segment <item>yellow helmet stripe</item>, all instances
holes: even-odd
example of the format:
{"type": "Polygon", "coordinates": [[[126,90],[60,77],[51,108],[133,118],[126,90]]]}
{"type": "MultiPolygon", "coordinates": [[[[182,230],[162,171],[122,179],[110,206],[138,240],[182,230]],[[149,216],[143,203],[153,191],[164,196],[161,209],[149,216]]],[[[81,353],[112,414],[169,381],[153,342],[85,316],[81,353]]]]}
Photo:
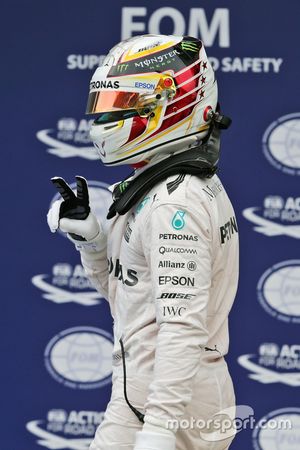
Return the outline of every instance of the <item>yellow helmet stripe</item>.
{"type": "Polygon", "coordinates": [[[167,48],[169,48],[176,44],[176,42],[174,41],[170,41],[166,43],[159,46],[153,47],[152,49],[148,49],[137,53],[131,54],[129,52],[124,55],[121,62],[126,62],[132,60],[158,52],[167,48]]]}

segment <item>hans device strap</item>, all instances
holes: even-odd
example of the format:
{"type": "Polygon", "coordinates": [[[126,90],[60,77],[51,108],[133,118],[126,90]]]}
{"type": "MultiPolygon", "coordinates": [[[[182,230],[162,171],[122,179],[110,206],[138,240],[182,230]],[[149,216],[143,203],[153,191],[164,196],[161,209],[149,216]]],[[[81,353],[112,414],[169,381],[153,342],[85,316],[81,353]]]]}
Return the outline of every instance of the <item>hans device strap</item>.
{"type": "Polygon", "coordinates": [[[173,175],[184,174],[191,174],[203,178],[211,178],[216,172],[220,149],[220,137],[221,129],[225,129],[229,127],[231,123],[231,119],[218,113],[213,114],[211,129],[208,138],[199,146],[175,155],[169,157],[146,170],[132,180],[124,181],[115,187],[113,194],[114,200],[108,211],[107,219],[113,218],[116,214],[123,215],[126,213],[155,185],[173,175]]]}

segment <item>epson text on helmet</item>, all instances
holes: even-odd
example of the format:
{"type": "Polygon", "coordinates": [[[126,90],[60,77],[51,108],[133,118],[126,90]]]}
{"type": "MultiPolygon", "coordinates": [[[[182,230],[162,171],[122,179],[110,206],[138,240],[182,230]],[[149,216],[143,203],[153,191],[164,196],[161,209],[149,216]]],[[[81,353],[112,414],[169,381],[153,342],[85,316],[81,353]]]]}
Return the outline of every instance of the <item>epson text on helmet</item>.
{"type": "Polygon", "coordinates": [[[161,23],[164,18],[171,19],[173,28],[172,35],[189,35],[201,39],[206,47],[210,47],[216,43],[223,48],[230,47],[229,10],[226,8],[216,8],[209,23],[204,8],[190,8],[188,20],[187,23],[184,16],[177,8],[169,7],[163,7],[155,10],[150,16],[146,7],[122,7],[121,34],[121,40],[127,39],[137,34],[147,33],[152,34],[161,34],[161,23]]]}

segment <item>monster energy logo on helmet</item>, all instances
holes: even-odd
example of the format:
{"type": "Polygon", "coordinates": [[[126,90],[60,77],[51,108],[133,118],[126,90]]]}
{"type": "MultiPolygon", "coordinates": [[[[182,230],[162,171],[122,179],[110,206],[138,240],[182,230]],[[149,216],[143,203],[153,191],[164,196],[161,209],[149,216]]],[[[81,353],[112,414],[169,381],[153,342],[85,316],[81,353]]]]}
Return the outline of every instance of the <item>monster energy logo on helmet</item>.
{"type": "Polygon", "coordinates": [[[182,41],[180,45],[183,51],[189,51],[194,53],[199,51],[199,48],[196,42],[190,41],[182,41]]]}
{"type": "Polygon", "coordinates": [[[199,40],[189,37],[185,37],[181,42],[175,45],[157,52],[151,52],[151,54],[122,63],[112,66],[108,75],[110,77],[117,76],[121,73],[123,75],[135,74],[149,72],[161,72],[170,69],[177,71],[182,69],[196,61],[202,44],[199,40]]]}

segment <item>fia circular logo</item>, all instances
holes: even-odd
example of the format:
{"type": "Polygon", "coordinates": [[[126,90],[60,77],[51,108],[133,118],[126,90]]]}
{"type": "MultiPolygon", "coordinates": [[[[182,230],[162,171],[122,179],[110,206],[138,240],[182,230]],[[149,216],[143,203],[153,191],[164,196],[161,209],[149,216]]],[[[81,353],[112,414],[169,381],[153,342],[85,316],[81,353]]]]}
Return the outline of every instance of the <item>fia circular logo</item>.
{"type": "Polygon", "coordinates": [[[300,408],[294,407],[284,408],[273,411],[259,420],[254,429],[253,436],[253,446],[255,450],[298,450],[299,446],[300,432],[300,408]]]}
{"type": "Polygon", "coordinates": [[[299,300],[300,290],[300,260],[289,260],[276,264],[265,271],[258,282],[257,291],[259,301],[263,308],[272,316],[285,322],[300,323],[300,304],[299,300]]]}
{"type": "Polygon", "coordinates": [[[100,387],[111,382],[112,364],[112,353],[113,349],[112,336],[104,330],[92,327],[82,326],[64,330],[52,338],[46,347],[44,355],[46,368],[52,377],[58,382],[68,387],[76,389],[92,389],[100,387]]]}
{"type": "Polygon", "coordinates": [[[263,152],[270,163],[275,167],[285,173],[292,175],[300,175],[300,113],[295,113],[286,115],[279,118],[268,127],[263,136],[263,152]]]}

